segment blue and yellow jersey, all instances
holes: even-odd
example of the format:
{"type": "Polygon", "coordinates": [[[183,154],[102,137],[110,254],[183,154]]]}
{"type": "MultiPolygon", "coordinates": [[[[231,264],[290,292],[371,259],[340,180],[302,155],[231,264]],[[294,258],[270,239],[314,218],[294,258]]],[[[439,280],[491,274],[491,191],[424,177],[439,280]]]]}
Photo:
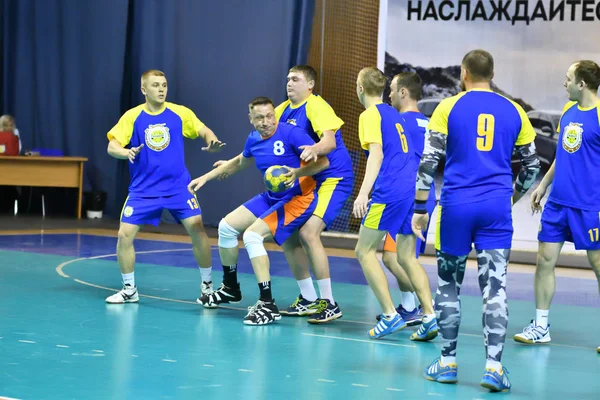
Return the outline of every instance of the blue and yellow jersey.
{"type": "Polygon", "coordinates": [[[380,171],[374,185],[371,195],[372,202],[385,204],[402,200],[415,195],[415,186],[417,167],[416,158],[412,149],[411,137],[407,136],[402,123],[404,122],[397,110],[386,104],[381,103],[371,106],[361,113],[359,120],[359,140],[363,149],[368,150],[370,144],[382,144],[383,159],[380,171]]]}
{"type": "Polygon", "coordinates": [[[316,180],[320,182],[328,178],[348,178],[353,176],[352,161],[343,141],[340,129],[344,123],[335,113],[331,106],[321,97],[317,95],[311,94],[305,101],[298,105],[292,105],[289,99],[276,107],[276,116],[279,121],[295,125],[305,130],[310,135],[314,142],[318,142],[325,131],[335,131],[336,148],[332,152],[327,155],[330,163],[329,167],[315,176],[316,180]]]}
{"type": "MultiPolygon", "coordinates": [[[[313,145],[315,141],[302,129],[286,123],[279,123],[273,135],[264,139],[256,129],[250,133],[246,141],[242,155],[243,157],[255,159],[256,166],[261,172],[263,176],[268,168],[275,165],[287,166],[293,168],[299,168],[304,164],[299,157],[302,151],[299,147],[313,145]]],[[[269,197],[276,200],[281,198],[308,194],[316,187],[316,183],[313,177],[302,177],[297,181],[293,187],[285,191],[276,193],[268,191],[269,197]]]]}
{"type": "Polygon", "coordinates": [[[143,144],[145,145],[137,156],[133,164],[129,163],[130,179],[129,194],[142,194],[148,197],[166,196],[179,193],[182,187],[186,187],[191,180],[190,175],[184,163],[184,150],[183,137],[195,139],[204,125],[191,110],[181,105],[165,102],[163,110],[154,113],[147,110],[143,104],[127,111],[107,134],[108,140],[116,139],[123,147],[137,147],[143,144]]]}
{"type": "MultiPolygon", "coordinates": [[[[417,162],[417,168],[423,154],[425,143],[428,123],[430,119],[420,112],[416,111],[401,112],[400,115],[404,120],[403,125],[405,133],[410,134],[412,149],[415,155],[417,162]]],[[[435,200],[435,184],[432,183],[429,197],[431,200],[435,200]]]]}
{"type": "Polygon", "coordinates": [[[524,110],[517,103],[489,90],[470,90],[442,100],[433,114],[428,127],[430,132],[436,132],[447,135],[446,159],[443,186],[440,201],[440,205],[464,204],[502,196],[511,197],[513,193],[511,159],[515,145],[523,145],[531,143],[535,138],[535,132],[524,110]]]}
{"type": "Polygon", "coordinates": [[[559,204],[584,210],[595,211],[600,211],[600,103],[590,108],[582,108],[575,102],[570,102],[564,107],[558,128],[559,134],[555,162],[555,174],[549,199],[559,204]]]}

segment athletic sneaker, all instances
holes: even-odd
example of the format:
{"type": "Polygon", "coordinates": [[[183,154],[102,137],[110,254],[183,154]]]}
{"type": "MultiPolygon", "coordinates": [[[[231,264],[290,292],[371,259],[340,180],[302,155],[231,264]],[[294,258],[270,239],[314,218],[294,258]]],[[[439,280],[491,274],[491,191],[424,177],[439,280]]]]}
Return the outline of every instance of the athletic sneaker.
{"type": "Polygon", "coordinates": [[[342,317],[342,313],[337,303],[332,304],[328,299],[318,299],[311,308],[315,310],[315,312],[312,316],[308,318],[307,322],[313,324],[326,323],[342,317]]]}
{"type": "Polygon", "coordinates": [[[122,289],[118,292],[106,298],[106,303],[114,304],[135,303],[139,301],[138,291],[136,286],[132,287],[129,285],[124,285],[122,289]]]}
{"type": "Polygon", "coordinates": [[[300,295],[296,299],[290,306],[285,309],[280,311],[281,314],[287,316],[305,316],[315,314],[317,311],[317,307],[310,307],[319,300],[317,300],[314,302],[307,300],[300,295]]]}
{"type": "Polygon", "coordinates": [[[248,308],[248,313],[244,319],[244,324],[249,325],[264,325],[272,323],[281,319],[281,316],[277,307],[274,300],[268,301],[259,300],[256,304],[248,308]]]}
{"type": "Polygon", "coordinates": [[[489,389],[494,392],[504,392],[510,390],[511,384],[508,378],[509,371],[505,368],[503,366],[501,371],[497,371],[493,369],[487,369],[480,384],[481,386],[489,389]]]}
{"type": "Polygon", "coordinates": [[[446,366],[441,365],[441,359],[437,358],[425,369],[424,374],[426,379],[442,383],[455,383],[458,381],[457,376],[457,365],[453,363],[446,366]]]}
{"type": "Polygon", "coordinates": [[[201,304],[206,308],[217,308],[220,304],[229,303],[238,303],[242,300],[242,296],[239,284],[237,282],[236,287],[232,288],[228,287],[223,284],[222,283],[218,290],[210,292],[209,294],[203,294],[199,299],[198,297],[197,302],[201,304]]]}
{"type": "Polygon", "coordinates": [[[207,295],[213,292],[214,292],[213,283],[211,282],[202,282],[201,287],[201,296],[203,295],[207,295]]]}
{"type": "MultiPolygon", "coordinates": [[[[398,313],[403,319],[409,327],[419,325],[422,323],[423,314],[422,310],[422,306],[419,306],[411,311],[407,311],[401,304],[395,309],[398,313]]],[[[381,314],[376,316],[378,322],[381,318],[381,314]]]]}
{"type": "Polygon", "coordinates": [[[550,325],[548,325],[545,329],[539,326],[538,327],[533,319],[530,324],[524,328],[522,333],[516,334],[514,335],[513,339],[518,342],[528,344],[549,343],[551,340],[549,329],[550,325]]]}
{"type": "Polygon", "coordinates": [[[417,341],[428,341],[434,339],[438,334],[438,330],[439,330],[436,318],[433,318],[430,322],[426,323],[424,322],[420,325],[418,330],[410,336],[410,340],[417,341]]]}
{"type": "Polygon", "coordinates": [[[374,328],[368,331],[368,335],[372,338],[377,339],[382,337],[396,332],[406,327],[406,323],[399,314],[396,314],[394,318],[390,320],[386,320],[385,318],[381,318],[380,320],[374,328]]]}

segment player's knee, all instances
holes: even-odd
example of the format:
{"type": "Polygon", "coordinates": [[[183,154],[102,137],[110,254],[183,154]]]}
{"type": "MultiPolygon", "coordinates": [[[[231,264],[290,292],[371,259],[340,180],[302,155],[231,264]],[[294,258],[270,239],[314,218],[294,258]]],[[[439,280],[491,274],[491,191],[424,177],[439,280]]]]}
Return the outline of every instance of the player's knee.
{"type": "Polygon", "coordinates": [[[198,234],[200,235],[204,234],[205,235],[206,233],[202,220],[201,216],[197,216],[195,217],[191,217],[187,223],[190,233],[198,234]]]}
{"type": "Polygon", "coordinates": [[[541,249],[538,253],[536,258],[537,270],[547,271],[553,269],[555,264],[556,264],[557,258],[552,252],[541,249]]]}
{"type": "Polygon", "coordinates": [[[355,248],[355,252],[357,259],[361,262],[367,258],[371,255],[371,253],[375,254],[375,250],[360,244],[358,242],[355,248]]]}
{"type": "Polygon", "coordinates": [[[243,241],[249,257],[251,259],[261,256],[266,256],[267,254],[266,250],[263,243],[264,239],[261,235],[255,232],[250,230],[246,230],[243,235],[243,241]]]}
{"type": "Polygon", "coordinates": [[[405,268],[410,268],[417,260],[415,255],[414,252],[408,253],[410,252],[398,252],[396,256],[397,258],[397,262],[405,268]]]}
{"type": "Polygon", "coordinates": [[[232,227],[223,218],[218,225],[218,243],[219,247],[226,248],[234,248],[238,246],[238,238],[239,232],[232,227]]]}
{"type": "Polygon", "coordinates": [[[307,223],[300,229],[299,233],[300,239],[303,244],[308,245],[315,242],[320,242],[320,236],[323,230],[324,226],[323,222],[317,217],[311,217],[307,223]]]}
{"type": "Polygon", "coordinates": [[[133,243],[135,236],[135,232],[131,231],[130,230],[121,228],[118,232],[117,236],[118,240],[118,247],[131,246],[133,243]]]}
{"type": "Polygon", "coordinates": [[[395,252],[385,251],[384,251],[382,256],[382,260],[387,269],[391,269],[390,266],[395,262],[397,262],[397,257],[395,252]]]}

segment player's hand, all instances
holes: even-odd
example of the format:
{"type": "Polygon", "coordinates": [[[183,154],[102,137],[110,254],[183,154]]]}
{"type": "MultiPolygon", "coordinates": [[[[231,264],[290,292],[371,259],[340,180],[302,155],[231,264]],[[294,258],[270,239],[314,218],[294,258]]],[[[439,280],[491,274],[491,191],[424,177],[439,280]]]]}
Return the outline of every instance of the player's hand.
{"type": "Polygon", "coordinates": [[[212,141],[206,146],[201,148],[202,151],[210,152],[212,153],[216,152],[220,152],[222,149],[226,144],[220,141],[216,140],[217,141],[212,141]]]}
{"type": "Polygon", "coordinates": [[[195,179],[190,182],[188,186],[188,191],[193,195],[194,195],[196,191],[197,191],[206,184],[206,178],[203,176],[200,177],[195,179]]]}
{"type": "Polygon", "coordinates": [[[302,152],[300,156],[301,160],[305,161],[306,162],[315,161],[315,163],[318,159],[318,155],[315,149],[314,150],[314,145],[311,146],[299,146],[298,148],[303,151],[302,152]]]}
{"type": "Polygon", "coordinates": [[[291,188],[295,183],[296,179],[298,179],[297,174],[297,170],[299,169],[293,168],[289,168],[289,172],[283,175],[286,178],[285,185],[287,188],[291,188]]]}
{"type": "Polygon", "coordinates": [[[367,214],[369,202],[369,199],[367,195],[361,195],[359,194],[356,199],[353,206],[353,214],[355,218],[361,218],[361,219],[367,214]]]}
{"type": "Polygon", "coordinates": [[[144,144],[141,145],[137,147],[134,147],[128,150],[128,154],[127,155],[130,162],[131,163],[133,164],[136,157],[144,146],[144,144]]]}
{"type": "MultiPolygon", "coordinates": [[[[230,175],[225,172],[219,175],[218,175],[216,179],[219,180],[223,180],[229,177],[229,176],[230,175]]],[[[216,162],[213,165],[214,168],[217,168],[227,162],[227,160],[220,160],[216,162]]]]}
{"type": "Polygon", "coordinates": [[[411,225],[412,230],[415,235],[423,241],[427,241],[423,234],[423,232],[427,227],[429,220],[429,216],[427,213],[423,214],[419,214],[415,213],[412,218],[411,225]]]}
{"type": "Polygon", "coordinates": [[[544,185],[540,184],[533,192],[531,195],[530,201],[533,215],[537,212],[541,212],[542,210],[541,201],[544,197],[546,193],[547,188],[544,185]]]}

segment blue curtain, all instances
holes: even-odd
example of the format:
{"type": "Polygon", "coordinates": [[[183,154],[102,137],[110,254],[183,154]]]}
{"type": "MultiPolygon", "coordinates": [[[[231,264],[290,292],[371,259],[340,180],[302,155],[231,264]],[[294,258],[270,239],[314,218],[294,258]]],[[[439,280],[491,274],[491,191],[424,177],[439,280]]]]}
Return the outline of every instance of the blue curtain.
{"type": "MultiPolygon", "coordinates": [[[[290,66],[307,61],[315,0],[264,0],[259,3],[237,0],[214,2],[191,0],[166,1],[158,0],[106,0],[99,2],[72,0],[0,0],[0,44],[2,52],[0,91],[0,112],[14,114],[26,148],[39,147],[61,149],[68,155],[89,157],[85,172],[86,190],[102,190],[108,193],[106,214],[117,217],[126,195],[128,181],[127,162],[113,159],[106,154],[106,133],[126,110],[144,101],[140,88],[140,74],[147,69],[160,69],[166,73],[169,84],[168,100],[191,108],[227,145],[223,152],[215,155],[201,152],[202,141],[186,141],[186,163],[193,177],[209,170],[216,160],[232,157],[241,152],[246,136],[252,128],[248,121],[247,103],[259,94],[271,97],[277,102],[284,100],[286,75],[290,66]]],[[[261,178],[256,171],[247,171],[226,181],[210,183],[199,194],[205,222],[214,225],[229,211],[263,188],[261,178]]]]}

